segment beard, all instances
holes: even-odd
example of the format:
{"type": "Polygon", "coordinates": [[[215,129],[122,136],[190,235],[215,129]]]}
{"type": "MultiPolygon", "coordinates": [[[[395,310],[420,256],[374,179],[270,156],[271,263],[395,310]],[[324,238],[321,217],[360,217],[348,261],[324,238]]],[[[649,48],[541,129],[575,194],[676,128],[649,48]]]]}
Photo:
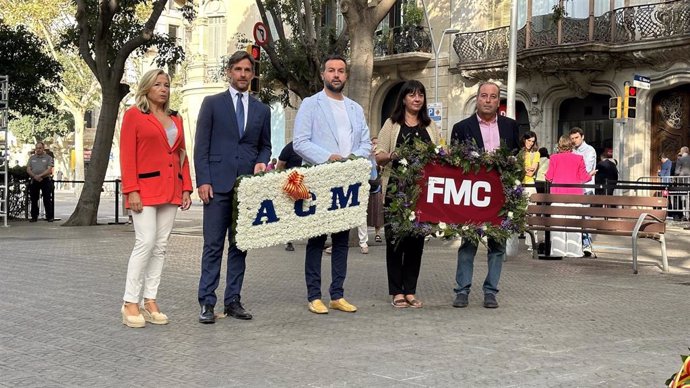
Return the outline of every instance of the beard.
{"type": "Polygon", "coordinates": [[[345,85],[345,82],[343,81],[340,82],[342,83],[338,86],[336,86],[330,82],[324,81],[324,84],[327,89],[335,93],[341,93],[345,85]]]}

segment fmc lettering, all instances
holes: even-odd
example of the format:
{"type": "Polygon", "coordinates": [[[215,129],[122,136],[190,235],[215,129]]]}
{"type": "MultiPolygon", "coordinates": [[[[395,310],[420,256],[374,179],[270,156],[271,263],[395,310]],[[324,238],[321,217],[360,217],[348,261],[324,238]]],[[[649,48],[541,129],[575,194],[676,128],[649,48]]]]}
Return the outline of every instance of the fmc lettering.
{"type": "Polygon", "coordinates": [[[459,187],[456,186],[454,178],[435,177],[433,176],[428,178],[427,203],[434,203],[434,196],[438,194],[443,194],[443,204],[447,205],[451,203],[451,198],[453,204],[467,206],[472,206],[481,208],[488,207],[491,202],[491,197],[486,194],[491,193],[491,185],[485,181],[462,180],[459,187]]]}
{"type": "Polygon", "coordinates": [[[497,171],[487,171],[483,168],[476,172],[464,172],[461,168],[434,164],[430,164],[424,167],[422,180],[418,183],[423,188],[416,205],[416,214],[418,222],[444,222],[448,224],[482,224],[487,222],[496,225],[500,225],[501,221],[499,214],[505,202],[505,196],[501,179],[497,171]]]}

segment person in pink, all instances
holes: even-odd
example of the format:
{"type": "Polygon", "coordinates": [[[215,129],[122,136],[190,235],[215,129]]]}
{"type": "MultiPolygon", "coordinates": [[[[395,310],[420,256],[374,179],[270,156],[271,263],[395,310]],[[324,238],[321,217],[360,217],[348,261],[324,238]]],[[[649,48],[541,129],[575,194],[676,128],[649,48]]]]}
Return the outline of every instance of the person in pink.
{"type": "MultiPolygon", "coordinates": [[[[590,180],[595,171],[591,174],[586,171],[583,157],[572,152],[572,144],[569,137],[565,135],[559,138],[558,147],[559,152],[551,156],[548,170],[545,175],[546,180],[553,184],[584,184],[590,180]]],[[[575,187],[553,187],[549,190],[551,194],[584,194],[584,189],[575,187]]]]}
{"type": "MultiPolygon", "coordinates": [[[[569,136],[565,135],[560,137],[558,144],[558,153],[551,156],[548,170],[545,175],[546,180],[553,184],[582,184],[587,182],[591,179],[591,175],[596,173],[596,170],[588,173],[585,167],[585,163],[582,156],[572,152],[572,145],[569,136]]],[[[551,256],[580,257],[584,256],[581,233],[561,232],[551,232],[551,256]]],[[[584,189],[575,187],[556,187],[550,189],[550,194],[557,194],[584,195],[584,189]]],[[[581,206],[577,204],[562,204],[558,203],[553,205],[564,206],[581,206]]]]}

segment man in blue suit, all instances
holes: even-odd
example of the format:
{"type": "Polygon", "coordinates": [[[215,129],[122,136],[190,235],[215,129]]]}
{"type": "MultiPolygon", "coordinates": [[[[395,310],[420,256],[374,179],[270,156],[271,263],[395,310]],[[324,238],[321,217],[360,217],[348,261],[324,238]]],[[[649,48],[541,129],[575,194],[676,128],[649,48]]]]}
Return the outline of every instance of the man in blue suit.
{"type": "MultiPolygon", "coordinates": [[[[347,63],[341,56],[331,56],[322,61],[321,75],[325,88],[320,92],[303,100],[295,120],[293,147],[306,163],[317,164],[344,159],[353,154],[357,156],[368,157],[371,149],[370,132],[361,106],[342,94],[347,78],[347,63]]],[[[349,230],[331,234],[333,246],[331,260],[332,281],[330,288],[330,308],[353,313],[358,309],[345,300],[343,287],[347,268],[348,242],[349,230]]],[[[321,300],[321,264],[326,235],[308,239],[305,262],[305,277],[308,291],[309,311],[318,314],[328,313],[328,309],[321,300]]]]}
{"type": "MultiPolygon", "coordinates": [[[[518,136],[518,126],[515,120],[497,114],[500,101],[500,88],[496,83],[486,82],[479,85],[476,101],[477,107],[475,114],[455,124],[452,129],[451,142],[457,142],[474,141],[480,149],[489,152],[493,151],[500,147],[505,147],[516,155],[519,150],[518,136]]],[[[474,260],[478,246],[465,238],[458,250],[456,277],[457,286],[455,290],[456,296],[452,306],[462,309],[468,305],[468,297],[472,281],[474,260]]],[[[496,295],[506,250],[506,242],[488,238],[488,272],[483,285],[484,299],[483,306],[487,308],[498,308],[496,295]]]]}
{"type": "Polygon", "coordinates": [[[245,310],[240,301],[240,295],[244,276],[246,252],[240,251],[233,242],[230,229],[232,216],[232,203],[236,178],[242,175],[249,175],[264,171],[271,155],[270,108],[249,95],[248,90],[254,74],[254,59],[246,51],[238,51],[229,58],[227,74],[231,81],[229,90],[205,98],[201,106],[197,124],[194,157],[197,183],[199,196],[203,202],[203,230],[204,240],[198,296],[201,309],[199,323],[215,323],[214,307],[216,303],[215,291],[219,283],[225,238],[229,240],[228,260],[224,298],[224,314],[243,320],[251,319],[252,315],[245,310]]]}

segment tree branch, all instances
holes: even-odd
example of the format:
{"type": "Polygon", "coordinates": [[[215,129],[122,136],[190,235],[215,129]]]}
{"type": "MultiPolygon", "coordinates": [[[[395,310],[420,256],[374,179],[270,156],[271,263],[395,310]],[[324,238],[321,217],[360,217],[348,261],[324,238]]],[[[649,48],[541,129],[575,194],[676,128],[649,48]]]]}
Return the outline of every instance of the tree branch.
{"type": "Polygon", "coordinates": [[[76,0],[77,10],[75,16],[79,29],[79,51],[80,55],[97,79],[101,81],[98,71],[97,65],[91,53],[89,42],[89,37],[91,34],[91,30],[88,24],[88,15],[85,0],[76,0]]]}
{"type": "Polygon", "coordinates": [[[125,63],[130,54],[139,47],[143,45],[153,37],[156,24],[162,13],[168,0],[155,0],[153,3],[153,9],[149,19],[145,22],[144,27],[141,33],[131,39],[124,44],[117,53],[113,66],[113,70],[117,69],[115,75],[119,78],[121,77],[124,70],[125,63]]]}

